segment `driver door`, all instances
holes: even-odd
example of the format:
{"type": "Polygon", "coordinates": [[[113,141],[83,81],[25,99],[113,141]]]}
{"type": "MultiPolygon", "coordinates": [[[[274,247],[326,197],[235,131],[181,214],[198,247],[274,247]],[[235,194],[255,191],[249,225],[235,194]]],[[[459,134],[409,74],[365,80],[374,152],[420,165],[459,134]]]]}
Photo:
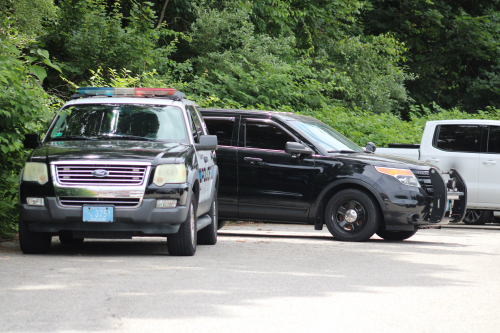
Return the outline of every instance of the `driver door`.
{"type": "Polygon", "coordinates": [[[248,219],[277,220],[276,216],[280,216],[279,221],[307,222],[312,192],[314,176],[314,159],[310,156],[300,158],[284,152],[286,142],[291,141],[298,142],[297,138],[282,126],[270,120],[256,119],[246,119],[242,121],[238,154],[238,200],[239,218],[248,219]]]}

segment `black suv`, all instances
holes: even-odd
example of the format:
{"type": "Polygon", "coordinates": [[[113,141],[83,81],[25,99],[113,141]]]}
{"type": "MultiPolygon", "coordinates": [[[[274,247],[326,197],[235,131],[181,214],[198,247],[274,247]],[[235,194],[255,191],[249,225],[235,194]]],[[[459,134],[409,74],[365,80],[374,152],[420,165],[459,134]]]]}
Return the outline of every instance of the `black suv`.
{"type": "Polygon", "coordinates": [[[91,88],[80,88],[74,100],[65,104],[53,121],[42,143],[39,134],[26,135],[25,148],[34,148],[28,159],[20,180],[20,210],[19,233],[21,250],[25,253],[44,253],[50,250],[52,236],[58,235],[62,243],[80,243],[86,238],[103,238],[126,239],[136,236],[167,236],[168,252],[173,255],[194,255],[197,244],[215,244],[217,240],[217,205],[218,169],[216,162],[217,137],[208,135],[206,127],[194,103],[186,99],[185,95],[172,89],[130,88],[91,88]]]}
{"type": "Polygon", "coordinates": [[[221,220],[252,220],[289,222],[313,224],[320,231],[325,223],[335,238],[348,241],[365,241],[375,233],[384,239],[401,240],[411,237],[420,228],[426,228],[442,221],[448,206],[455,221],[461,220],[465,212],[466,186],[459,174],[454,170],[448,172],[450,180],[446,182],[438,169],[429,164],[413,160],[374,154],[375,145],[370,142],[364,150],[330,127],[311,117],[289,113],[245,110],[200,109],[210,133],[217,135],[219,147],[217,153],[220,172],[219,199],[219,214],[221,220]]]}

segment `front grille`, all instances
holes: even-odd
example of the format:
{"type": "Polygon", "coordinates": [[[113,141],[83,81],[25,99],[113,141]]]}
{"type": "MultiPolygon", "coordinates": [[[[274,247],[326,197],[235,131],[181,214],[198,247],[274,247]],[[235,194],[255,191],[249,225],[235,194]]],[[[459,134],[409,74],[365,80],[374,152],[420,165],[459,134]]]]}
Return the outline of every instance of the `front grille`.
{"type": "Polygon", "coordinates": [[[60,197],[59,201],[62,206],[82,206],[85,204],[102,204],[113,205],[116,207],[137,207],[140,203],[140,198],[104,198],[82,197],[60,197]]]}
{"type": "Polygon", "coordinates": [[[433,186],[430,178],[429,171],[423,170],[412,170],[412,171],[417,178],[421,186],[425,191],[428,195],[432,196],[433,194],[433,186]]]}
{"type": "Polygon", "coordinates": [[[147,166],[143,165],[113,165],[101,164],[85,165],[63,164],[57,164],[55,167],[58,183],[65,185],[84,185],[88,186],[97,185],[116,185],[120,186],[127,185],[142,185],[146,175],[147,166]],[[107,174],[105,177],[97,177],[92,174],[96,170],[105,170],[107,174]]]}

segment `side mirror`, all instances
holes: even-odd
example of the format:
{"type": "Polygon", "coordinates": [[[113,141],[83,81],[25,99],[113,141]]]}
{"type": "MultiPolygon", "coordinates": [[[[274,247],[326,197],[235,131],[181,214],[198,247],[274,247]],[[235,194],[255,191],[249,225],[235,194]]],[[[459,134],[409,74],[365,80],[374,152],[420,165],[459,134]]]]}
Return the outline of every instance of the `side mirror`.
{"type": "Polygon", "coordinates": [[[374,153],[376,150],[376,146],[373,142],[369,142],[366,144],[365,151],[367,152],[374,153]]]}
{"type": "Polygon", "coordinates": [[[311,149],[312,148],[306,147],[302,144],[297,142],[287,142],[285,146],[285,152],[291,154],[304,154],[311,155],[315,152],[311,149]]]}
{"type": "Polygon", "coordinates": [[[198,150],[216,150],[218,149],[217,136],[215,135],[201,135],[200,138],[199,143],[195,144],[195,148],[198,150]]]}
{"type": "Polygon", "coordinates": [[[40,136],[39,134],[26,134],[23,142],[25,150],[26,149],[33,149],[37,148],[41,145],[40,136]]]}

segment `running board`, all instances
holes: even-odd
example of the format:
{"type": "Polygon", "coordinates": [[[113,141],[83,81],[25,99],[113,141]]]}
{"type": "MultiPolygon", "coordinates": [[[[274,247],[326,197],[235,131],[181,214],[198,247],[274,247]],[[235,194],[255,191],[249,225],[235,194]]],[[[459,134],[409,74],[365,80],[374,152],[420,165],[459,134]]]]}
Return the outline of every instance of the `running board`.
{"type": "Polygon", "coordinates": [[[198,231],[212,223],[212,218],[207,214],[205,214],[197,218],[197,231],[198,231]]]}

